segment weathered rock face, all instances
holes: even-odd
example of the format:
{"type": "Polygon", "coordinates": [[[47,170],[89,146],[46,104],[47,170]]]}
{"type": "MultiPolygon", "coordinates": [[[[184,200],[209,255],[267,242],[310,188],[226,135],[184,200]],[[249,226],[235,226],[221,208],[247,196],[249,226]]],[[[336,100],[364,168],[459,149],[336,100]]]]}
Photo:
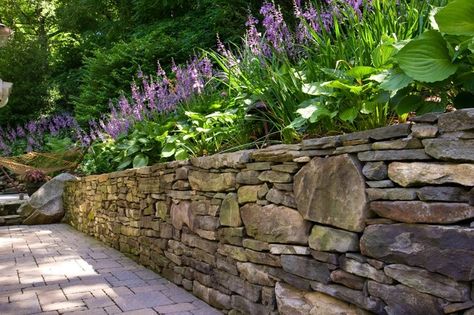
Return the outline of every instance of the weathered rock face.
{"type": "Polygon", "coordinates": [[[325,158],[315,158],[298,172],[295,177],[294,186],[294,190],[298,209],[305,219],[337,227],[351,231],[359,232],[363,230],[368,213],[367,210],[367,202],[365,192],[365,184],[360,165],[355,159],[348,155],[342,155],[340,156],[325,158]]]}
{"type": "Polygon", "coordinates": [[[474,228],[449,227],[441,226],[400,224],[392,225],[374,225],[366,228],[360,242],[361,252],[365,255],[393,263],[399,263],[408,265],[421,267],[430,271],[439,273],[460,281],[471,281],[474,277],[473,267],[474,257],[474,228]]]}
{"type": "Polygon", "coordinates": [[[444,132],[460,131],[465,130],[474,129],[474,109],[470,108],[468,109],[464,109],[456,111],[442,115],[438,118],[438,125],[441,131],[444,132]]]}
{"type": "Polygon", "coordinates": [[[427,203],[419,201],[398,201],[394,202],[382,201],[375,201],[370,204],[370,209],[382,217],[405,223],[435,223],[442,224],[453,223],[469,219],[474,218],[474,207],[464,203],[427,203]]]}
{"type": "Polygon", "coordinates": [[[226,196],[222,202],[220,210],[220,221],[221,225],[228,226],[237,227],[242,225],[242,222],[240,214],[240,210],[236,195],[231,193],[226,196]]]}
{"type": "Polygon", "coordinates": [[[443,310],[439,302],[431,295],[420,293],[415,290],[402,285],[392,286],[385,285],[370,281],[368,286],[369,292],[372,295],[380,298],[388,305],[385,308],[387,314],[394,315],[407,315],[405,314],[422,315],[431,314],[435,315],[439,314],[440,315],[444,314],[443,310]]]}
{"type": "Polygon", "coordinates": [[[453,141],[449,139],[427,139],[422,141],[423,143],[427,154],[439,160],[448,161],[474,162],[474,140],[461,140],[453,141]]]}
{"type": "Polygon", "coordinates": [[[231,173],[211,173],[196,171],[189,171],[189,181],[192,188],[196,190],[207,191],[211,191],[216,192],[225,191],[235,187],[235,174],[231,173]]]}
{"type": "Polygon", "coordinates": [[[384,268],[385,273],[390,277],[407,286],[416,289],[417,291],[426,293],[443,298],[449,301],[458,302],[462,302],[470,300],[470,288],[468,285],[459,283],[447,277],[434,273],[429,272],[424,269],[397,264],[389,265],[384,268]]]}
{"type": "Polygon", "coordinates": [[[427,201],[438,201],[459,202],[469,202],[469,191],[460,187],[444,187],[430,186],[426,186],[417,190],[417,195],[420,200],[427,201]]]}
{"type": "Polygon", "coordinates": [[[360,315],[369,314],[369,313],[354,306],[322,293],[316,292],[307,292],[296,289],[286,284],[280,282],[275,285],[275,293],[278,306],[278,310],[281,315],[295,315],[299,314],[312,315],[360,315]]]}
{"type": "Polygon", "coordinates": [[[63,201],[62,199],[64,191],[64,186],[67,181],[78,180],[75,176],[65,173],[63,173],[55,177],[45,184],[31,196],[29,201],[21,206],[18,210],[20,212],[27,212],[31,214],[23,221],[23,224],[31,225],[38,224],[48,224],[58,222],[61,220],[64,215],[63,201]]]}
{"type": "Polygon", "coordinates": [[[366,163],[362,170],[363,173],[366,178],[370,180],[382,180],[387,178],[388,172],[386,164],[383,162],[368,162],[370,163],[366,163]]]}
{"type": "Polygon", "coordinates": [[[330,279],[330,273],[329,266],[326,264],[309,258],[293,255],[281,255],[281,261],[283,269],[288,272],[306,279],[313,280],[324,283],[328,283],[330,279]]]}
{"type": "MultiPolygon", "coordinates": [[[[474,315],[474,110],[465,110],[446,114],[430,114],[412,119],[416,124],[403,124],[349,134],[305,140],[300,144],[271,146],[266,148],[165,163],[144,168],[87,177],[65,185],[66,220],[76,228],[126,253],[132,258],[229,315],[252,314],[303,314],[307,315],[398,314],[452,314],[474,315]]],[[[0,215],[0,225],[9,223],[0,215]]],[[[62,202],[58,198],[47,205],[62,202]]]]}
{"type": "Polygon", "coordinates": [[[246,150],[248,151],[241,151],[233,153],[217,154],[211,156],[192,158],[191,162],[194,166],[205,169],[216,169],[223,168],[227,167],[242,168],[250,161],[250,155],[252,151],[246,150]]]}
{"type": "Polygon", "coordinates": [[[309,239],[309,246],[313,249],[320,251],[334,251],[344,253],[350,251],[358,251],[359,247],[359,239],[357,234],[337,229],[316,225],[312,229],[309,239]]]}
{"type": "Polygon", "coordinates": [[[431,184],[458,184],[468,186],[474,186],[474,164],[452,164],[430,163],[423,163],[419,162],[407,163],[394,162],[389,165],[388,173],[391,180],[404,187],[411,186],[431,184]]]}
{"type": "Polygon", "coordinates": [[[298,211],[282,206],[269,205],[264,207],[254,204],[247,204],[241,208],[241,214],[243,222],[249,235],[259,240],[267,242],[303,244],[307,244],[308,240],[309,232],[311,225],[309,222],[305,221],[298,211]]]}

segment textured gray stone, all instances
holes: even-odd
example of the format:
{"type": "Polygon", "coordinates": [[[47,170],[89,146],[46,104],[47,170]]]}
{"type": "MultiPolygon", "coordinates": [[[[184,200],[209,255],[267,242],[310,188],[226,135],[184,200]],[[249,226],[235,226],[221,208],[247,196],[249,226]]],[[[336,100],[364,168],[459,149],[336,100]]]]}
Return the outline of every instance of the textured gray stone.
{"type": "Polygon", "coordinates": [[[319,292],[310,292],[298,290],[284,283],[278,282],[275,287],[275,293],[277,301],[278,309],[279,314],[284,315],[360,315],[369,314],[364,311],[354,306],[319,292]]]}
{"type": "Polygon", "coordinates": [[[407,223],[432,223],[445,224],[454,223],[468,219],[474,218],[474,207],[463,203],[428,203],[420,201],[375,201],[370,203],[370,210],[385,218],[391,219],[395,221],[407,223]]]}
{"type": "Polygon", "coordinates": [[[379,200],[413,200],[417,199],[417,189],[395,188],[380,189],[376,188],[369,188],[365,190],[370,201],[379,200]]]}
{"type": "Polygon", "coordinates": [[[274,244],[270,244],[270,253],[276,255],[286,254],[293,255],[310,255],[310,251],[309,247],[299,246],[294,245],[274,244]]]}
{"type": "Polygon", "coordinates": [[[266,242],[261,241],[252,239],[244,239],[243,242],[243,246],[250,249],[257,251],[268,251],[269,249],[269,244],[266,242]]]}
{"type": "Polygon", "coordinates": [[[366,184],[371,188],[390,188],[395,187],[395,183],[390,180],[383,180],[379,181],[366,181],[366,184]]]}
{"type": "Polygon", "coordinates": [[[288,173],[292,174],[297,172],[298,171],[300,167],[297,163],[293,162],[284,162],[286,163],[274,165],[270,168],[275,171],[288,173]]]}
{"type": "Polygon", "coordinates": [[[428,124],[413,124],[411,128],[412,132],[412,136],[416,138],[435,138],[438,133],[438,127],[434,125],[428,124]]]}
{"type": "Polygon", "coordinates": [[[328,283],[330,279],[330,271],[328,265],[324,263],[317,261],[313,259],[300,256],[292,255],[281,255],[281,262],[282,266],[285,271],[303,278],[311,280],[315,280],[322,283],[328,283]]]}
{"type": "Polygon", "coordinates": [[[292,181],[293,177],[291,174],[283,172],[271,171],[263,171],[258,178],[260,180],[263,182],[282,183],[287,183],[292,181]]]}
{"type": "Polygon", "coordinates": [[[474,108],[465,109],[459,110],[441,115],[438,119],[438,126],[442,133],[446,132],[459,131],[465,130],[474,129],[474,108]]]}
{"type": "Polygon", "coordinates": [[[190,171],[188,177],[189,177],[189,181],[193,190],[204,191],[217,192],[226,191],[235,187],[235,173],[212,173],[197,171],[190,171]]]}
{"type": "Polygon", "coordinates": [[[301,169],[295,176],[294,185],[295,196],[298,209],[305,219],[337,227],[351,231],[359,232],[363,230],[367,216],[367,201],[365,193],[365,181],[362,175],[359,163],[352,157],[346,154],[327,158],[315,158],[301,169]]]}
{"type": "Polygon", "coordinates": [[[332,148],[339,146],[341,143],[340,136],[331,136],[327,137],[311,139],[307,139],[302,141],[302,146],[303,150],[323,149],[332,148]]]}
{"type": "Polygon", "coordinates": [[[311,282],[311,286],[314,291],[321,292],[336,298],[350,303],[358,306],[364,309],[372,312],[376,314],[387,314],[384,310],[384,303],[379,299],[374,297],[366,296],[362,291],[350,289],[344,286],[331,284],[325,284],[317,282],[311,282]]]}
{"type": "Polygon", "coordinates": [[[288,207],[295,208],[296,208],[296,203],[293,192],[287,192],[281,191],[273,188],[271,189],[270,189],[266,195],[266,200],[267,200],[272,203],[279,205],[280,204],[288,207]]]}
{"type": "Polygon", "coordinates": [[[333,228],[318,225],[314,225],[311,232],[309,239],[309,246],[314,249],[318,251],[327,251],[331,252],[333,251],[343,253],[351,251],[359,251],[359,239],[357,234],[350,232],[333,228]]]}
{"type": "Polygon", "coordinates": [[[259,265],[251,263],[243,263],[237,262],[237,268],[239,272],[241,277],[242,277],[249,282],[257,285],[268,286],[274,287],[275,281],[268,273],[266,267],[259,265]]]}
{"type": "Polygon", "coordinates": [[[359,144],[361,145],[343,146],[339,147],[335,149],[334,154],[354,153],[367,151],[371,150],[372,146],[371,144],[359,144]]]}
{"type": "Polygon", "coordinates": [[[325,262],[334,265],[338,265],[339,262],[338,261],[339,256],[338,255],[333,253],[323,252],[319,251],[311,250],[311,256],[315,259],[319,261],[325,262]]]}
{"type": "Polygon", "coordinates": [[[474,164],[456,164],[434,163],[415,162],[409,163],[394,162],[389,165],[388,175],[390,179],[403,187],[430,184],[458,184],[466,186],[474,186],[474,164]]]}
{"type": "Polygon", "coordinates": [[[386,179],[388,175],[388,169],[386,165],[383,161],[379,162],[370,162],[365,164],[362,170],[363,175],[368,179],[377,181],[386,179]]]}
{"type": "Polygon", "coordinates": [[[381,298],[387,305],[386,310],[387,314],[394,315],[424,315],[428,314],[433,315],[440,315],[444,314],[441,306],[437,299],[431,295],[420,293],[413,289],[402,285],[390,286],[377,283],[378,282],[368,281],[368,288],[370,295],[381,298]]]}
{"type": "Polygon", "coordinates": [[[407,138],[388,141],[376,142],[372,144],[372,150],[396,150],[417,149],[422,149],[423,147],[421,140],[416,138],[410,137],[407,138]]]}
{"type": "Polygon", "coordinates": [[[258,199],[258,192],[261,187],[259,186],[241,186],[238,190],[237,197],[238,195],[238,200],[239,204],[243,204],[251,202],[256,202],[258,199]]]}
{"type": "Polygon", "coordinates": [[[426,139],[422,141],[425,148],[425,152],[429,155],[436,159],[446,161],[474,162],[474,140],[459,140],[453,141],[449,139],[426,139]]]}
{"type": "Polygon", "coordinates": [[[385,266],[384,271],[388,276],[407,286],[415,289],[420,292],[427,293],[454,302],[462,302],[470,300],[470,286],[464,283],[459,283],[445,276],[429,272],[424,269],[397,264],[394,264],[385,266]]]}
{"type": "Polygon", "coordinates": [[[233,168],[241,168],[245,167],[245,163],[249,162],[250,158],[251,150],[241,151],[230,153],[219,154],[215,154],[210,156],[191,158],[191,162],[194,166],[205,169],[233,168]]]}
{"type": "Polygon", "coordinates": [[[58,222],[64,217],[63,197],[65,183],[69,181],[74,181],[78,179],[70,174],[64,173],[55,177],[46,183],[35,192],[30,198],[27,203],[25,203],[18,209],[18,213],[29,213],[29,216],[22,223],[28,225],[43,224],[48,224],[58,222]]]}
{"type": "Polygon", "coordinates": [[[417,190],[417,195],[420,200],[425,201],[436,201],[459,202],[469,202],[469,191],[463,188],[454,186],[425,186],[417,190]]]}
{"type": "Polygon", "coordinates": [[[413,149],[409,150],[394,150],[372,151],[358,153],[359,160],[364,161],[386,161],[409,160],[428,160],[432,158],[427,155],[423,149],[413,149]]]}
{"type": "Polygon", "coordinates": [[[383,271],[377,269],[370,265],[366,263],[361,263],[361,262],[343,257],[341,257],[340,261],[340,265],[341,269],[349,273],[374,280],[380,283],[392,284],[392,279],[386,276],[383,271]]]}
{"type": "Polygon", "coordinates": [[[441,112],[430,112],[432,113],[428,113],[418,116],[409,118],[409,122],[410,121],[418,123],[435,123],[437,122],[439,117],[444,114],[441,112]]]}
{"type": "Polygon", "coordinates": [[[226,197],[222,202],[220,209],[220,221],[221,225],[226,226],[238,227],[242,225],[242,222],[240,214],[240,210],[236,195],[233,193],[229,193],[226,197]]]}
{"type": "Polygon", "coordinates": [[[252,170],[243,170],[237,174],[236,178],[236,182],[240,184],[249,185],[257,185],[263,183],[257,178],[260,174],[260,172],[252,170]]]}
{"type": "Polygon", "coordinates": [[[332,281],[336,283],[341,284],[349,288],[356,290],[362,290],[364,286],[365,282],[366,279],[344,271],[339,269],[334,271],[332,271],[330,276],[332,281]]]}
{"type": "Polygon", "coordinates": [[[410,124],[401,124],[399,125],[395,125],[364,131],[347,134],[340,137],[341,141],[345,142],[350,141],[363,139],[380,140],[388,139],[393,138],[398,138],[408,136],[410,132],[410,124]]]}
{"type": "Polygon", "coordinates": [[[371,257],[390,263],[395,263],[421,267],[429,271],[439,273],[460,281],[471,281],[474,277],[473,267],[474,257],[474,229],[454,226],[444,226],[399,224],[391,225],[371,225],[366,228],[360,242],[361,251],[363,255],[371,257]]]}
{"type": "Polygon", "coordinates": [[[246,228],[247,234],[261,241],[268,242],[282,243],[307,244],[311,224],[303,219],[301,215],[298,211],[282,206],[269,205],[264,207],[254,204],[247,204],[241,208],[241,216],[246,228]]]}
{"type": "Polygon", "coordinates": [[[242,297],[238,295],[232,295],[232,298],[231,305],[234,309],[238,310],[244,314],[254,314],[269,315],[271,314],[271,310],[270,310],[266,307],[263,305],[256,303],[254,303],[249,300],[242,297]]]}

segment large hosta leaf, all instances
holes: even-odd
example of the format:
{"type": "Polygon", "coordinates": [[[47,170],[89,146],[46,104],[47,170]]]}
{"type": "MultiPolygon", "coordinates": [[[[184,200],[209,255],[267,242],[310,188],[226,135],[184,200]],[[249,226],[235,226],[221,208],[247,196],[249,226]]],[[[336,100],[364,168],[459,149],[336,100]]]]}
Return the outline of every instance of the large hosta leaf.
{"type": "Polygon", "coordinates": [[[440,33],[433,30],[425,32],[419,39],[413,40],[403,47],[395,57],[398,62],[401,69],[409,76],[416,80],[424,82],[432,82],[441,81],[446,79],[457,71],[457,65],[453,64],[450,57],[446,42],[440,33]]]}
{"type": "Polygon", "coordinates": [[[474,0],[452,0],[447,6],[443,8],[435,15],[435,19],[441,32],[452,35],[463,35],[474,36],[474,0]]]}
{"type": "Polygon", "coordinates": [[[138,168],[143,167],[148,165],[149,160],[148,156],[142,154],[138,154],[133,160],[133,168],[138,168]]]}

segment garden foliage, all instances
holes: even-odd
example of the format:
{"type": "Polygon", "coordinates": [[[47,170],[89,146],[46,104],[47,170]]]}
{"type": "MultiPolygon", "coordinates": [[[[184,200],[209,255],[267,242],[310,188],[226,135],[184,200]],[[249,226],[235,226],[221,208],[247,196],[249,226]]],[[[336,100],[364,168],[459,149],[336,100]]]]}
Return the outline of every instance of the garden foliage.
{"type": "MultiPolygon", "coordinates": [[[[474,6],[469,0],[431,1],[406,0],[394,1],[379,0],[365,1],[340,0],[303,2],[296,0],[291,14],[272,2],[265,2],[257,14],[249,14],[242,44],[227,46],[218,41],[216,50],[205,50],[180,65],[170,59],[170,66],[162,68],[160,64],[153,75],[149,64],[140,69],[121,65],[122,60],[135,58],[133,47],[149,47],[143,42],[122,43],[110,49],[118,49],[110,57],[105,50],[97,53],[86,68],[102,57],[112,61],[96,63],[97,70],[104,73],[100,82],[110,78],[111,86],[123,85],[122,77],[133,70],[137,72],[129,91],[118,92],[115,96],[104,94],[90,86],[81,91],[101,99],[99,107],[88,101],[76,108],[81,120],[92,118],[85,129],[77,128],[74,136],[82,146],[89,148],[82,164],[82,172],[98,173],[148,165],[160,161],[179,159],[276,142],[295,142],[306,136],[368,129],[404,120],[413,112],[444,111],[447,106],[464,107],[472,101],[474,73],[472,60],[474,28],[470,18],[474,6]],[[108,111],[104,111],[105,99],[111,99],[108,111]]],[[[100,85],[91,72],[87,84],[100,85]]],[[[159,58],[150,54],[149,58],[159,58]]]]}

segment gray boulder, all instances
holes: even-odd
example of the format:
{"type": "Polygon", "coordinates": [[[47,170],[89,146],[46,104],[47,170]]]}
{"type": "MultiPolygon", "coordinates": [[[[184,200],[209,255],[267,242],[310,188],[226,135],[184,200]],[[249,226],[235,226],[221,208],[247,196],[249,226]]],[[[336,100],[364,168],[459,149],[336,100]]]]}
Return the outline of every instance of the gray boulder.
{"type": "Polygon", "coordinates": [[[18,209],[18,213],[23,217],[27,219],[23,220],[23,224],[31,225],[40,224],[47,224],[59,222],[64,215],[63,201],[62,198],[64,190],[65,182],[78,179],[74,176],[67,173],[63,173],[53,178],[45,184],[31,196],[28,202],[24,204],[18,209]]]}

